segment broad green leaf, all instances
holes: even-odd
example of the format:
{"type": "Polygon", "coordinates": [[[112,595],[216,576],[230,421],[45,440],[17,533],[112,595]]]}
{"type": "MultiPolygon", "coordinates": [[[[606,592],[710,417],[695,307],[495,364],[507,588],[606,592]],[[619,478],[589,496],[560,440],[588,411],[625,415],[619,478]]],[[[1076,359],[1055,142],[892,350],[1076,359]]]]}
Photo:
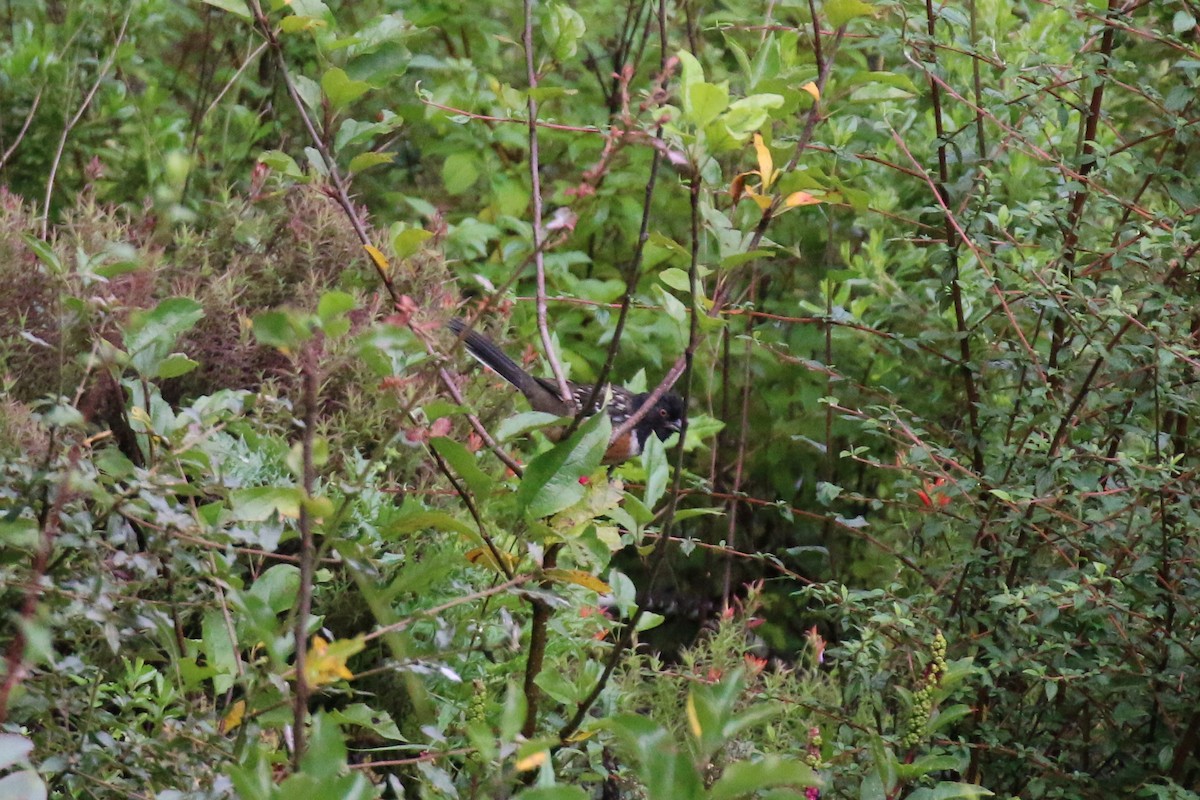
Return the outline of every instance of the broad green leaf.
{"type": "Polygon", "coordinates": [[[756,94],[736,101],[730,106],[724,120],[731,134],[739,140],[743,140],[762,127],[767,120],[770,111],[784,105],[784,98],[776,94],[756,94]]]}
{"type": "Polygon", "coordinates": [[[722,776],[710,789],[708,800],[733,800],[767,788],[782,786],[805,787],[818,786],[822,783],[810,766],[796,759],[789,759],[777,756],[768,756],[756,761],[743,761],[735,763],[726,768],[722,776]]]}
{"type": "Polygon", "coordinates": [[[391,163],[394,161],[394,155],[386,152],[365,152],[356,156],[350,161],[349,168],[350,172],[355,173],[360,173],[374,166],[391,163]]]}
{"type": "Polygon", "coordinates": [[[372,708],[364,703],[356,703],[345,708],[327,712],[330,719],[342,725],[353,725],[367,729],[384,738],[399,741],[406,741],[388,712],[372,708]]]}
{"type": "Polygon", "coordinates": [[[296,178],[302,177],[303,173],[294,159],[288,154],[278,150],[263,151],[258,160],[270,168],[289,177],[296,178]]]}
{"type": "Polygon", "coordinates": [[[717,85],[705,82],[698,82],[688,88],[689,98],[687,118],[698,128],[702,128],[707,125],[729,107],[729,96],[728,87],[724,85],[717,85]]]}
{"type": "Polygon", "coordinates": [[[665,493],[669,477],[669,470],[664,443],[656,436],[651,436],[646,443],[642,456],[642,463],[646,476],[646,485],[644,493],[644,503],[647,508],[653,509],[665,493]]]}
{"type": "Polygon", "coordinates": [[[909,800],[976,800],[980,798],[993,796],[993,792],[979,785],[960,782],[940,782],[932,787],[917,789],[907,796],[909,800]]]}
{"type": "Polygon", "coordinates": [[[827,0],[824,4],[824,12],[832,28],[839,28],[855,18],[872,14],[874,10],[872,6],[862,0],[827,0]]]}
{"type": "Polygon", "coordinates": [[[534,430],[541,429],[562,419],[556,415],[542,412],[531,411],[520,413],[502,420],[496,430],[496,439],[501,442],[506,442],[516,437],[534,430]]]}
{"type": "MultiPolygon", "coordinates": [[[[172,377],[172,375],[160,375],[161,363],[170,353],[179,335],[191,329],[205,314],[199,303],[189,298],[173,297],[161,301],[153,310],[132,312],[125,328],[124,342],[132,365],[140,375],[147,377],[172,377]]],[[[188,371],[183,364],[176,361],[167,367],[168,372],[174,369],[183,369],[176,375],[188,371]]]]}
{"type": "Polygon", "coordinates": [[[538,518],[552,515],[574,504],[584,496],[585,488],[580,482],[580,478],[591,475],[599,466],[607,447],[611,431],[611,423],[607,413],[597,413],[588,418],[570,438],[534,458],[527,466],[516,495],[518,508],[531,517],[538,518]]]}
{"type": "Polygon", "coordinates": [[[468,537],[475,538],[478,534],[472,527],[444,512],[432,511],[420,511],[405,516],[390,523],[385,529],[385,538],[392,538],[396,535],[427,529],[432,529],[458,533],[468,537]]]}
{"type": "Polygon", "coordinates": [[[333,320],[342,316],[354,308],[356,304],[354,297],[348,293],[340,291],[328,291],[322,294],[318,302],[317,313],[322,323],[326,325],[333,320]]]}
{"type": "Polygon", "coordinates": [[[345,769],[347,752],[342,734],[336,723],[326,714],[322,712],[313,715],[307,747],[301,762],[301,769],[306,775],[319,778],[332,778],[345,769]]]}
{"type": "Polygon", "coordinates": [[[478,179],[479,175],[475,156],[469,153],[459,152],[448,156],[443,165],[442,176],[446,191],[452,195],[462,194],[472,187],[478,179]]]}
{"type": "Polygon", "coordinates": [[[703,69],[698,60],[689,52],[685,50],[677,53],[681,66],[680,94],[683,112],[690,118],[693,112],[691,102],[691,88],[704,80],[703,69]]]}
{"type": "Polygon", "coordinates": [[[396,234],[392,240],[393,248],[398,259],[408,258],[420,251],[422,244],[433,236],[433,232],[420,228],[408,228],[396,234]]]}
{"type": "Polygon", "coordinates": [[[299,346],[310,338],[312,334],[307,322],[299,312],[287,310],[261,312],[253,318],[253,331],[257,341],[262,344],[278,349],[285,353],[294,353],[299,346]]]}
{"type": "Polygon", "coordinates": [[[566,3],[554,3],[549,7],[542,30],[544,38],[557,61],[565,61],[575,55],[578,41],[586,32],[586,26],[583,17],[566,3]]]}
{"type": "Polygon", "coordinates": [[[263,600],[272,611],[278,614],[294,606],[300,583],[300,569],[293,564],[278,564],[264,571],[254,582],[249,591],[250,594],[263,600]]]}
{"type": "Polygon", "coordinates": [[[492,478],[480,469],[475,456],[456,440],[444,437],[435,437],[429,443],[453,469],[456,474],[465,481],[471,492],[478,496],[485,497],[491,492],[494,485],[492,478]]]}
{"type": "Polygon", "coordinates": [[[339,110],[344,108],[367,92],[371,88],[367,82],[352,80],[344,70],[335,67],[330,69],[322,76],[321,83],[322,89],[334,107],[339,110]]]}
{"type": "Polygon", "coordinates": [[[181,353],[174,353],[161,360],[158,364],[155,377],[164,378],[173,378],[191,372],[200,364],[181,353]]]}
{"type": "Polygon", "coordinates": [[[235,644],[231,639],[231,632],[221,611],[216,609],[210,609],[204,613],[201,622],[201,646],[207,666],[214,671],[212,678],[214,692],[223,693],[231,687],[236,676],[238,659],[235,644]]]}
{"type": "Polygon", "coordinates": [[[251,21],[253,18],[244,0],[204,0],[205,3],[233,14],[247,22],[251,21]]]}
{"type": "Polygon", "coordinates": [[[251,487],[230,492],[230,506],[237,520],[249,522],[261,522],[270,519],[272,515],[278,513],[280,517],[295,519],[299,517],[300,505],[304,495],[303,490],[297,487],[251,487]]]}

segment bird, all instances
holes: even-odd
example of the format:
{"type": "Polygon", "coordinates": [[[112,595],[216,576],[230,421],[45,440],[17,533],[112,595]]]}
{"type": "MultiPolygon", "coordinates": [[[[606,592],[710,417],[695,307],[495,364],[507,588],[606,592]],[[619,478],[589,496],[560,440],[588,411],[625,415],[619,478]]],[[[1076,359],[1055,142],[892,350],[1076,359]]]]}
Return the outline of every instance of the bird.
{"type": "MultiPolygon", "coordinates": [[[[569,416],[585,405],[594,393],[595,401],[585,415],[590,416],[605,408],[611,420],[614,434],[621,425],[641,408],[650,393],[635,393],[624,387],[608,384],[596,393],[594,385],[566,381],[572,397],[567,401],[562,398],[556,381],[533,376],[517,364],[495,343],[485,335],[468,327],[461,319],[451,318],[447,324],[450,330],[461,337],[469,354],[499,375],[521,392],[534,410],[561,416],[569,416]]],[[[681,430],[685,408],[683,397],[669,391],[658,399],[643,418],[626,435],[611,440],[602,459],[603,464],[613,466],[640,455],[650,436],[655,434],[661,441],[681,430]]],[[[553,439],[562,434],[560,430],[550,432],[553,439]]]]}

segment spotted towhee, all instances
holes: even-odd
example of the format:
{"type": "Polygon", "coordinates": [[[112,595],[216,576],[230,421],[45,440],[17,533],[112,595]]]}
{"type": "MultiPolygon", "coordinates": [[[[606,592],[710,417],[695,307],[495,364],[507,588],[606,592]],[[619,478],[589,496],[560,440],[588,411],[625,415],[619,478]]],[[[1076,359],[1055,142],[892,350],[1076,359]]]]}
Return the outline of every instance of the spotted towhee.
{"type": "MultiPolygon", "coordinates": [[[[527,399],[534,410],[561,416],[573,415],[593,395],[594,386],[567,382],[572,395],[569,402],[561,398],[556,381],[532,376],[517,364],[492,341],[481,333],[468,329],[463,321],[455,318],[449,321],[448,327],[462,338],[469,353],[518,389],[527,399]]],[[[617,464],[640,454],[649,436],[653,434],[664,440],[681,429],[684,407],[683,399],[675,393],[667,393],[659,399],[643,418],[619,441],[611,440],[603,460],[603,464],[617,464]]],[[[609,385],[596,394],[596,399],[588,414],[597,413],[607,403],[606,407],[615,431],[642,406],[649,393],[636,394],[622,387],[609,385]]]]}

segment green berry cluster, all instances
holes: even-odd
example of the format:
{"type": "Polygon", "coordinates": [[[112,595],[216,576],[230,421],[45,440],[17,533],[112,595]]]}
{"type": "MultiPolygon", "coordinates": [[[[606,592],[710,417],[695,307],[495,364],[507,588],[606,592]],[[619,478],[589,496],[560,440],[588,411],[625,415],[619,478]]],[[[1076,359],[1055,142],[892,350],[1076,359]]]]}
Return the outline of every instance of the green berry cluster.
{"type": "Polygon", "coordinates": [[[808,747],[804,760],[806,764],[815,770],[819,769],[822,765],[821,750],[823,743],[823,739],[819,728],[815,726],[809,730],[808,747]]]}
{"type": "Polygon", "coordinates": [[[903,747],[911,749],[920,743],[922,734],[931,716],[934,690],[947,672],[946,654],[947,650],[947,642],[942,632],[938,629],[932,644],[933,659],[922,681],[921,686],[914,694],[912,707],[905,735],[901,741],[903,747]]]}

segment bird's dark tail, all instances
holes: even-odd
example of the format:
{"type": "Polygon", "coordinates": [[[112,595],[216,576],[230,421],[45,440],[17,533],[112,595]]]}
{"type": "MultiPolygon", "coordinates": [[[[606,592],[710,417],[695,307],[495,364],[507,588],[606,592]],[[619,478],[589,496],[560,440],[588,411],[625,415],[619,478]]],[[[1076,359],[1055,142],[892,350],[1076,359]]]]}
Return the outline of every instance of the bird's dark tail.
{"type": "Polygon", "coordinates": [[[446,324],[455,334],[461,336],[468,352],[481,363],[493,370],[521,391],[528,392],[531,385],[536,380],[517,364],[492,341],[484,335],[472,329],[468,329],[461,319],[453,318],[446,324]]]}

